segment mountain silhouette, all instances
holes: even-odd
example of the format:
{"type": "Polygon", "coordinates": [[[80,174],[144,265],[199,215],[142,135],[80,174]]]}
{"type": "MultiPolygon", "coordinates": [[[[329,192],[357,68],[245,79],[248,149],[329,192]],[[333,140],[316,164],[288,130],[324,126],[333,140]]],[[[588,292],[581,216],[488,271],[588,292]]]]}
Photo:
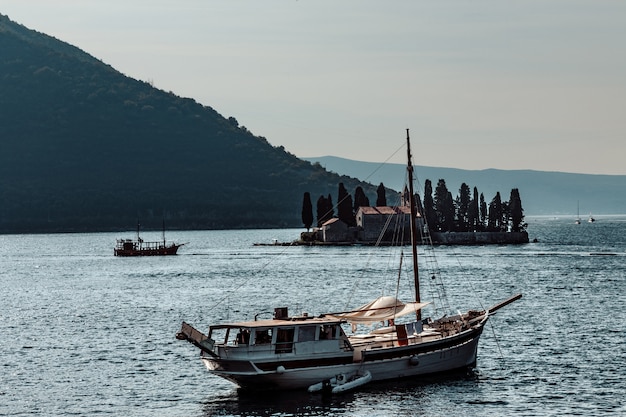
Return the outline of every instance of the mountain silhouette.
{"type": "MultiPolygon", "coordinates": [[[[498,191],[503,199],[508,201],[511,189],[518,188],[520,193],[525,215],[576,215],[578,203],[583,216],[590,212],[594,214],[626,214],[626,175],[598,175],[528,170],[500,170],[496,169],[474,170],[420,166],[415,166],[415,176],[423,189],[425,179],[430,179],[434,188],[439,179],[444,179],[449,191],[456,197],[462,183],[466,183],[470,188],[477,187],[479,193],[484,193],[485,201],[490,202],[498,191]]],[[[357,161],[331,156],[304,158],[311,162],[318,163],[330,171],[363,179],[373,183],[382,183],[393,189],[399,189],[404,185],[398,180],[406,166],[400,164],[385,164],[357,161]]]]}
{"type": "Polygon", "coordinates": [[[339,181],[351,192],[361,185],[371,200],[377,195],[375,187],[352,178],[337,175],[296,157],[281,147],[274,147],[263,137],[252,134],[233,117],[225,118],[209,106],[155,88],[148,83],[130,78],[78,48],[18,24],[0,14],[0,232],[50,232],[131,230],[139,220],[144,228],[159,228],[163,218],[169,228],[192,229],[300,227],[303,192],[310,192],[313,199],[330,194],[336,198],[339,181]]]}

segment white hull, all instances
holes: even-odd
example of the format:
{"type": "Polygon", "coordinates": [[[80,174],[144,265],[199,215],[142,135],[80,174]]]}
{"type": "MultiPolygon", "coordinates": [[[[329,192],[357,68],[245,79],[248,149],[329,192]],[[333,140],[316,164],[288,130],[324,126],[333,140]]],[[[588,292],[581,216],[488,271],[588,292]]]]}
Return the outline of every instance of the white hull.
{"type": "Polygon", "coordinates": [[[253,390],[280,390],[303,389],[327,379],[331,379],[337,375],[369,371],[371,375],[371,381],[381,381],[404,378],[418,377],[424,375],[443,373],[474,366],[476,362],[478,344],[484,321],[479,328],[468,332],[474,335],[460,344],[427,352],[414,354],[408,353],[420,345],[381,349],[375,353],[397,354],[397,357],[372,361],[366,360],[343,365],[302,367],[289,369],[289,365],[285,363],[286,367],[278,365],[276,370],[262,372],[256,365],[254,372],[224,372],[216,368],[216,362],[214,358],[203,356],[202,361],[210,372],[233,382],[243,388],[253,390]]]}

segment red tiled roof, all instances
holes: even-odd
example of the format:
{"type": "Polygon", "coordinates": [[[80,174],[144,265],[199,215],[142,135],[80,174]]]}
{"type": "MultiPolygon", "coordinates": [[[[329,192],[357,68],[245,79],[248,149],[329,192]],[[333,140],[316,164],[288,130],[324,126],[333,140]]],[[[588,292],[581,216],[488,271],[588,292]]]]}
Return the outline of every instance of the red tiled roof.
{"type": "MultiPolygon", "coordinates": [[[[410,207],[406,206],[390,207],[392,206],[378,206],[376,207],[360,207],[359,210],[365,215],[383,215],[406,214],[410,214],[410,207]]],[[[417,213],[417,217],[421,217],[419,213],[417,213]]]]}

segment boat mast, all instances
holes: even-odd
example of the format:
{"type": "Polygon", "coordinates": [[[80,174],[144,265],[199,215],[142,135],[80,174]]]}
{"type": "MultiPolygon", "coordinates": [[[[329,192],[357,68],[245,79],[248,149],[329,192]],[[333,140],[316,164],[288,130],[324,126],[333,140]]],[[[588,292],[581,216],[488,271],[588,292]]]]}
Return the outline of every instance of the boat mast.
{"type": "MultiPolygon", "coordinates": [[[[409,130],[407,127],[407,160],[408,186],[409,190],[410,212],[411,242],[415,293],[415,301],[419,303],[420,301],[419,274],[418,267],[417,240],[416,220],[417,214],[413,185],[413,169],[411,152],[410,147],[409,130]]],[[[421,320],[421,310],[417,310],[416,313],[417,320],[421,320]]]]}
{"type": "Polygon", "coordinates": [[[140,237],[140,224],[138,220],[137,225],[137,244],[139,248],[140,249],[141,249],[143,240],[140,237]]]}

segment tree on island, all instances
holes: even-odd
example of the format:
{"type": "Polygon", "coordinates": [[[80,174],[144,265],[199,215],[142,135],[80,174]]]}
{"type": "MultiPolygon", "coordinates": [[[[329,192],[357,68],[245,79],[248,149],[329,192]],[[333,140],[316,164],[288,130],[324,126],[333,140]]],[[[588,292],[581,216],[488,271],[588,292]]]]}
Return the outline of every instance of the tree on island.
{"type": "Polygon", "coordinates": [[[451,192],[448,191],[445,202],[444,207],[444,214],[443,219],[444,217],[443,229],[444,231],[451,232],[456,230],[455,215],[456,212],[454,200],[452,196],[451,192]]]}
{"type": "Polygon", "coordinates": [[[459,190],[459,194],[456,201],[457,210],[458,228],[459,231],[468,231],[470,227],[470,214],[471,194],[470,187],[466,183],[462,183],[459,190]]]}
{"type": "Polygon", "coordinates": [[[334,215],[334,210],[331,195],[329,194],[327,198],[320,196],[317,201],[317,211],[318,227],[321,227],[326,221],[331,219],[334,215]]]}
{"type": "Polygon", "coordinates": [[[361,186],[358,186],[355,190],[354,202],[353,213],[355,213],[358,211],[359,207],[367,207],[371,206],[369,200],[361,186]]]}
{"type": "Polygon", "coordinates": [[[487,206],[483,193],[481,193],[480,196],[480,228],[479,230],[483,231],[487,220],[488,213],[487,206]]]}
{"type": "Polygon", "coordinates": [[[435,188],[434,204],[436,215],[436,222],[435,226],[437,231],[449,231],[448,228],[450,226],[452,218],[451,220],[449,217],[450,210],[448,206],[450,202],[448,199],[449,195],[450,194],[448,190],[444,179],[439,179],[436,189],[435,188]]]}
{"type": "Polygon", "coordinates": [[[437,231],[437,217],[432,195],[432,183],[428,178],[425,182],[424,190],[423,209],[423,215],[427,225],[430,231],[437,231]]]}
{"type": "Polygon", "coordinates": [[[502,201],[498,191],[488,206],[483,195],[478,193],[478,189],[474,186],[472,198],[469,187],[465,182],[461,185],[458,196],[454,199],[448,190],[445,181],[440,179],[433,194],[431,181],[426,179],[424,189],[423,206],[420,211],[431,232],[473,232],[488,231],[493,232],[500,231],[523,232],[527,226],[523,221],[523,211],[518,189],[512,189],[509,201],[502,201]]]}
{"type": "Polygon", "coordinates": [[[343,183],[339,183],[338,190],[338,218],[349,226],[355,226],[356,224],[355,218],[352,210],[353,204],[352,197],[347,191],[343,183]]]}
{"type": "MultiPolygon", "coordinates": [[[[483,231],[496,232],[502,231],[523,232],[527,226],[523,221],[524,217],[521,199],[517,188],[512,189],[509,201],[502,201],[498,191],[488,206],[483,194],[478,192],[477,186],[473,188],[473,195],[470,188],[466,183],[462,183],[456,200],[448,190],[444,179],[440,179],[433,194],[432,182],[427,179],[425,183],[423,201],[419,194],[412,196],[415,200],[419,212],[431,232],[479,232],[483,231]]],[[[363,188],[359,186],[355,189],[354,199],[347,191],[343,183],[339,183],[338,190],[337,218],[350,227],[356,226],[356,213],[360,207],[370,207],[369,199],[364,192],[363,188]]],[[[334,208],[330,193],[327,198],[321,195],[317,201],[317,224],[320,228],[326,221],[334,218],[334,208]]],[[[313,223],[313,216],[310,195],[307,191],[303,196],[302,211],[302,221],[308,231],[313,223]]],[[[385,187],[381,182],[377,190],[376,206],[386,206],[385,187]]],[[[408,191],[406,187],[402,194],[403,204],[408,204],[409,200],[408,191]]]]}
{"type": "Polygon", "coordinates": [[[313,213],[312,204],[309,192],[305,192],[303,197],[302,210],[302,221],[308,232],[311,227],[314,221],[313,217],[313,213]]]}
{"type": "Polygon", "coordinates": [[[523,209],[522,206],[518,188],[513,188],[511,191],[509,203],[509,213],[511,225],[511,232],[519,232],[525,229],[525,225],[522,223],[524,219],[523,209]]]}
{"type": "Polygon", "coordinates": [[[473,192],[473,197],[470,203],[468,214],[468,218],[469,230],[474,232],[479,230],[479,197],[477,187],[474,187],[473,192]]]}
{"type": "Polygon", "coordinates": [[[501,197],[498,191],[489,205],[488,222],[488,231],[501,231],[502,208],[502,204],[501,197]]]}
{"type": "Polygon", "coordinates": [[[387,206],[386,193],[385,187],[384,186],[382,182],[378,185],[377,191],[377,195],[376,206],[378,207],[382,207],[387,206]]]}

